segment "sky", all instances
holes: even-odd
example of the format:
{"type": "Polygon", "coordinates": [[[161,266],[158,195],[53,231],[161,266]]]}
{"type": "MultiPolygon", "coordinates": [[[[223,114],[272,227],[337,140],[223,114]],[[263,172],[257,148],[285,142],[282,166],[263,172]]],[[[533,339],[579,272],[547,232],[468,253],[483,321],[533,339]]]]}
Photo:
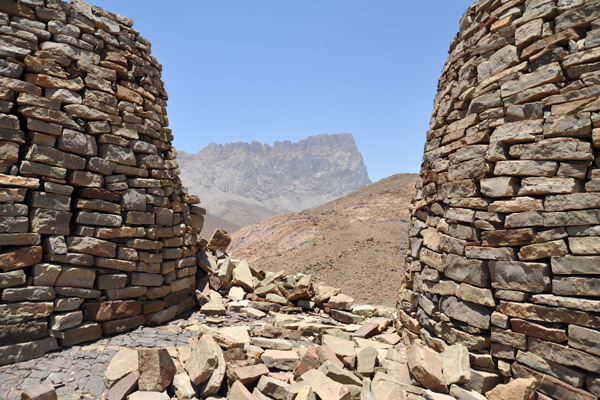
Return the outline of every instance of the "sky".
{"type": "Polygon", "coordinates": [[[473,0],[177,0],[90,0],[92,4],[113,12],[133,18],[135,29],[152,42],[152,52],[163,66],[162,77],[169,96],[167,111],[176,149],[194,153],[211,143],[250,142],[272,143],[285,140],[296,142],[312,135],[342,133],[352,133],[363,157],[371,180],[375,181],[397,173],[418,172],[438,81],[446,58],[450,42],[459,29],[459,19],[473,0]]]}

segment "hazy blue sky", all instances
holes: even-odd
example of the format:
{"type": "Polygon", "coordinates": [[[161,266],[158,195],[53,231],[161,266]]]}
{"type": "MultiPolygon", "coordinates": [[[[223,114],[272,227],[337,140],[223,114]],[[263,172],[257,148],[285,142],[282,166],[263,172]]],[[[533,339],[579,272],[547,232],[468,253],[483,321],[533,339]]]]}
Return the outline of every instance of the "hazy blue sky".
{"type": "Polygon", "coordinates": [[[222,143],[254,140],[271,144],[275,141],[297,141],[311,135],[346,132],[353,134],[373,182],[399,172],[418,172],[438,79],[444,64],[450,42],[458,30],[459,18],[473,0],[197,0],[179,1],[135,0],[91,0],[93,4],[134,19],[134,28],[153,43],[152,52],[163,65],[163,76],[169,96],[168,114],[177,149],[195,153],[211,142],[222,143]]]}

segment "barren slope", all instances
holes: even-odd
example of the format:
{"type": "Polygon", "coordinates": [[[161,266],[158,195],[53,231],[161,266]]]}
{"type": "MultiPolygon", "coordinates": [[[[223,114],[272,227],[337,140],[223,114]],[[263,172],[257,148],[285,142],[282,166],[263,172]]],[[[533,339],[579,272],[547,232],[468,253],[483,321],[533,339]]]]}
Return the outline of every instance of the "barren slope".
{"type": "Polygon", "coordinates": [[[271,271],[303,272],[313,274],[317,279],[342,288],[360,303],[380,304],[392,306],[395,302],[403,272],[409,216],[408,207],[413,194],[416,174],[399,174],[384,179],[324,205],[299,213],[288,213],[275,216],[235,231],[229,251],[233,257],[247,259],[255,267],[271,271]]]}

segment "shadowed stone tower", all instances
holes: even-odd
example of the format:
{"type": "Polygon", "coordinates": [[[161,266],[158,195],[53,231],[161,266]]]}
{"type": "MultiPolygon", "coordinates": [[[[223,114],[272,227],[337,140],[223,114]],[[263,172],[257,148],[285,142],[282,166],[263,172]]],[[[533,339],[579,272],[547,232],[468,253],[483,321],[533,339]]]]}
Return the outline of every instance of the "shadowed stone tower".
{"type": "Polygon", "coordinates": [[[406,340],[419,336],[429,345],[440,350],[448,344],[461,343],[469,348],[473,368],[490,384],[504,377],[534,377],[543,382],[537,390],[555,399],[595,399],[600,391],[600,157],[600,0],[478,0],[465,12],[440,79],[423,158],[412,215],[404,288],[398,302],[399,319],[406,340]]]}
{"type": "Polygon", "coordinates": [[[151,44],[132,28],[133,21],[77,0],[70,3],[58,0],[1,0],[0,10],[0,365],[37,357],[59,346],[69,346],[146,324],[161,323],[192,307],[197,277],[205,276],[196,257],[200,252],[198,236],[203,224],[204,209],[198,206],[199,198],[189,195],[181,183],[166,112],[167,95],[161,80],[161,66],[150,52],[151,44]]]}

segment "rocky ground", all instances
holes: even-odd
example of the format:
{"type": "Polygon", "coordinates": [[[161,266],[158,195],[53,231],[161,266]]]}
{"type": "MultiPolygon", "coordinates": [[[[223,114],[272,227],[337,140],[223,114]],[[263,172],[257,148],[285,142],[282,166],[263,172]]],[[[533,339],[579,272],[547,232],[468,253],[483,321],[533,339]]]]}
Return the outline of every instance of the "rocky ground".
{"type": "Polygon", "coordinates": [[[284,270],[288,273],[300,272],[313,275],[315,281],[323,281],[341,288],[360,303],[393,306],[400,287],[406,250],[407,228],[410,219],[408,209],[414,191],[416,174],[398,174],[358,190],[324,205],[299,213],[282,214],[245,227],[233,233],[229,252],[239,258],[247,259],[254,267],[268,271],[284,270]]]}
{"type": "Polygon", "coordinates": [[[401,338],[393,325],[393,310],[385,307],[356,306],[353,299],[334,287],[314,284],[311,276],[302,274],[262,273],[250,267],[247,262],[208,254],[203,265],[212,275],[195,294],[201,310],[160,328],[145,328],[99,341],[89,346],[78,346],[31,361],[0,368],[1,387],[8,399],[50,400],[54,399],[163,400],[221,399],[240,400],[432,400],[459,399],[484,400],[483,391],[489,400],[512,399],[519,400],[532,399],[536,388],[535,380],[518,379],[507,385],[498,385],[497,375],[471,369],[471,362],[479,367],[491,362],[491,356],[472,357],[463,345],[448,346],[441,354],[427,347],[410,330],[419,329],[407,319],[401,338]]]}

